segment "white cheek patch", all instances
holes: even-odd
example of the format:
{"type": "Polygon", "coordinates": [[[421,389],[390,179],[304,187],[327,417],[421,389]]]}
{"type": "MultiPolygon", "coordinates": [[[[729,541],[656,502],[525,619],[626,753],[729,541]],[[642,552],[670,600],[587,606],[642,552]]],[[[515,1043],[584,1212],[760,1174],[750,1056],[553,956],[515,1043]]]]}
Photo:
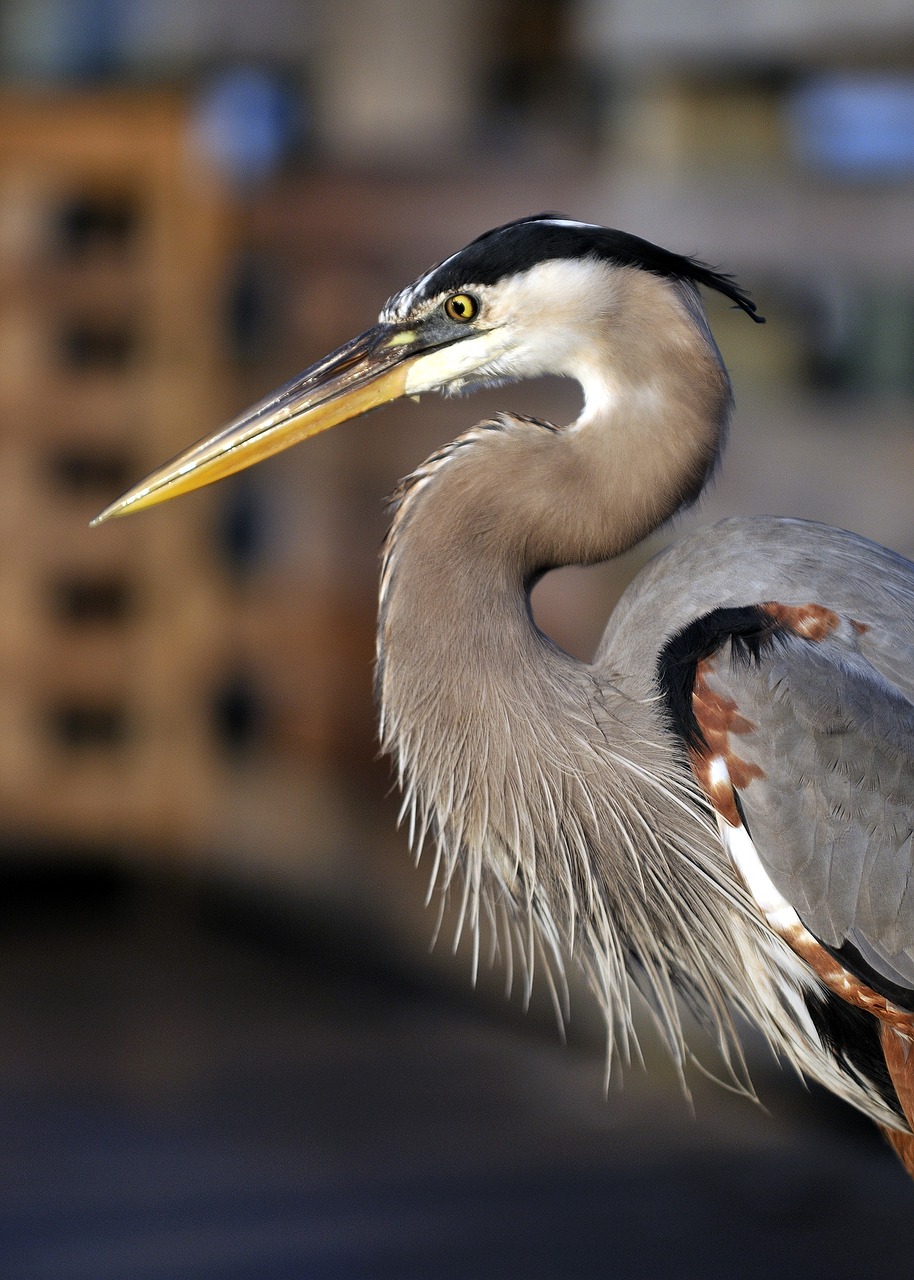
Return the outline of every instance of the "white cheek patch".
{"type": "Polygon", "coordinates": [[[476,337],[462,340],[419,357],[408,368],[405,381],[405,394],[414,395],[442,389],[462,378],[485,371],[506,353],[510,345],[503,334],[496,330],[476,337]]]}
{"type": "MultiPolygon", "coordinates": [[[[592,260],[552,259],[536,265],[493,286],[466,284],[466,290],[478,295],[487,331],[417,359],[406,377],[408,395],[443,388],[449,383],[477,373],[490,376],[533,377],[548,373],[569,376],[583,382],[592,400],[603,399],[595,384],[605,379],[605,372],[593,366],[603,362],[593,357],[591,330],[617,307],[617,285],[610,270],[592,260]]],[[[396,299],[398,316],[406,307],[406,292],[396,299]]]]}

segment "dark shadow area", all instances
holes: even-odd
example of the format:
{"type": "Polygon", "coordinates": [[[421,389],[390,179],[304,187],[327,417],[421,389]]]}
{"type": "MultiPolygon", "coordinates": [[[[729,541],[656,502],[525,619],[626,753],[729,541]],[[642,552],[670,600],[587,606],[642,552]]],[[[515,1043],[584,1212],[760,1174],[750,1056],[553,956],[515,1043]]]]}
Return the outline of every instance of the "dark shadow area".
{"type": "Polygon", "coordinates": [[[718,1090],[697,1089],[695,1118],[668,1082],[630,1071],[624,1091],[603,1095],[599,1056],[524,1033],[469,996],[459,1000],[414,977],[369,936],[229,886],[119,869],[103,858],[74,864],[8,859],[0,900],[0,1274],[22,1280],[227,1279],[494,1277],[766,1277],[819,1275],[839,1280],[891,1269],[906,1275],[914,1242],[909,1183],[869,1129],[832,1128],[814,1101],[776,1108],[773,1117],[718,1090]]]}

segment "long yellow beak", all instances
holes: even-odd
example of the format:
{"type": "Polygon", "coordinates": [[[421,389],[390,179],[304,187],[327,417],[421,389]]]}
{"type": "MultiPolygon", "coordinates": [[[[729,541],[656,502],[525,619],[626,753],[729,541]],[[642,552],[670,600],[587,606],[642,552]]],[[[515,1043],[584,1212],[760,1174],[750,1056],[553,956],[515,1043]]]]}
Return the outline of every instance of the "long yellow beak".
{"type": "Polygon", "coordinates": [[[404,395],[408,367],[429,349],[413,330],[378,325],[341,347],[213,435],[202,440],[145,478],[94,518],[93,525],[163,502],[239,471],[298,442],[404,395]]]}

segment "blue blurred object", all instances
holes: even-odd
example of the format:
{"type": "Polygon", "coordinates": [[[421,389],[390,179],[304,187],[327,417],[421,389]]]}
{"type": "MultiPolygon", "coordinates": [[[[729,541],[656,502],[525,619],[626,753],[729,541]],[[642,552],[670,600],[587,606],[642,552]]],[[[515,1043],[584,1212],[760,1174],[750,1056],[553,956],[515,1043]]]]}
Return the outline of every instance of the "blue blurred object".
{"type": "Polygon", "coordinates": [[[914,75],[872,72],[822,74],[807,80],[794,93],[788,105],[789,121],[795,148],[802,162],[811,169],[850,179],[901,179],[914,176],[914,75]]]}
{"type": "Polygon", "coordinates": [[[208,80],[198,94],[195,113],[194,135],[197,146],[224,177],[235,183],[251,185],[267,179],[277,170],[288,152],[293,137],[297,108],[293,93],[277,77],[255,67],[235,66],[221,71],[208,80]]]}

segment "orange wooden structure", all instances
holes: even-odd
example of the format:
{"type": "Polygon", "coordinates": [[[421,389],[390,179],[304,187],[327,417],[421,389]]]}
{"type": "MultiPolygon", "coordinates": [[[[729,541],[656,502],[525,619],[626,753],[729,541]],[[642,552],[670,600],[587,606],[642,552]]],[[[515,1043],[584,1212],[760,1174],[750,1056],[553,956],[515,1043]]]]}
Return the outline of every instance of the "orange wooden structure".
{"type": "Polygon", "coordinates": [[[87,520],[117,490],[224,416],[231,369],[221,338],[224,285],[236,235],[230,202],[194,147],[188,108],[178,95],[139,94],[0,97],[0,743],[0,830],[6,838],[89,844],[138,843],[178,848],[199,840],[220,781],[211,743],[208,683],[219,660],[213,644],[222,599],[209,528],[212,499],[203,494],[166,521],[126,522],[90,532],[87,520]]]}

